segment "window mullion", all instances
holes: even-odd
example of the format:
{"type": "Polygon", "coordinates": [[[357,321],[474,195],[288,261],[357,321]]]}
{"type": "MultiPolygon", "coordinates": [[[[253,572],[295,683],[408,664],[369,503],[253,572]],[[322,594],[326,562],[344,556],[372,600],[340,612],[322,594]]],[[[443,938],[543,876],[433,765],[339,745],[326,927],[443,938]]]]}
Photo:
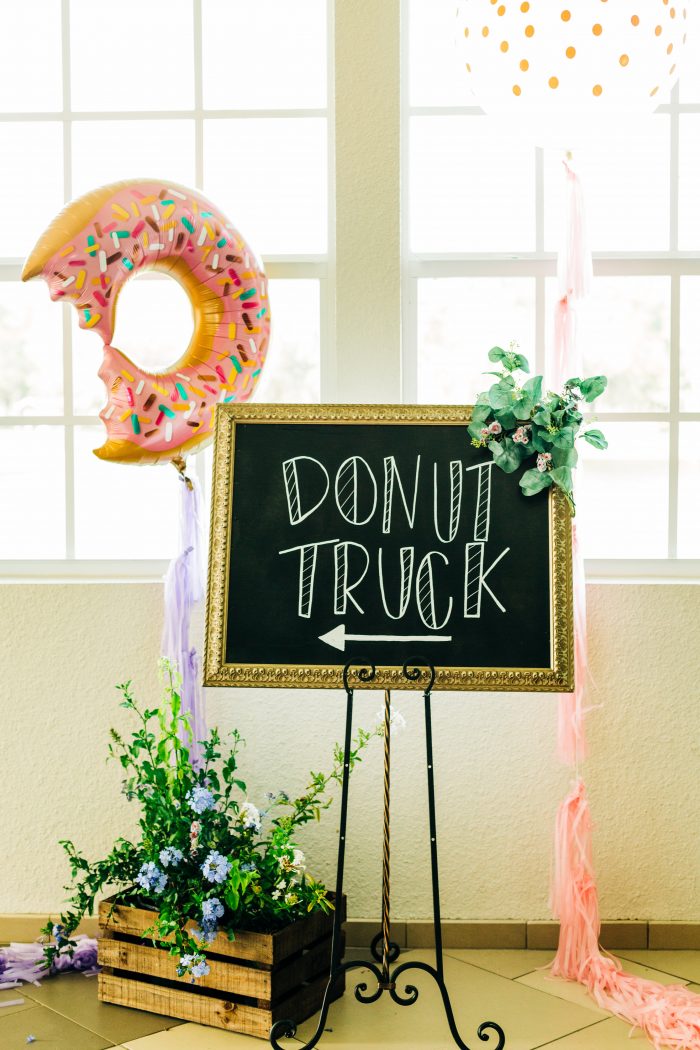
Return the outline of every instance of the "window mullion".
{"type": "MultiPolygon", "coordinates": [[[[74,429],[72,421],[74,407],[73,384],[72,337],[70,306],[64,303],[62,310],[63,387],[65,498],[65,541],[66,559],[75,559],[75,484],[74,461],[74,429]]],[[[61,5],[62,96],[63,108],[63,183],[64,199],[67,203],[72,198],[72,141],[71,96],[70,31],[70,0],[62,0],[61,5]]]]}
{"type": "Polygon", "coordinates": [[[670,342],[670,405],[669,444],[669,502],[668,525],[668,556],[672,559],[677,558],[678,516],[679,476],[679,444],[680,372],[680,275],[674,274],[671,278],[671,319],[670,342]]]}
{"type": "Polygon", "coordinates": [[[336,326],[339,399],[345,402],[399,402],[401,393],[400,47],[401,0],[356,0],[336,5],[335,15],[336,267],[336,326]]]}
{"type": "Polygon", "coordinates": [[[195,171],[195,183],[198,188],[203,188],[204,182],[203,159],[203,97],[202,40],[202,5],[201,0],[193,0],[193,39],[194,59],[193,63],[194,75],[195,171]]]}

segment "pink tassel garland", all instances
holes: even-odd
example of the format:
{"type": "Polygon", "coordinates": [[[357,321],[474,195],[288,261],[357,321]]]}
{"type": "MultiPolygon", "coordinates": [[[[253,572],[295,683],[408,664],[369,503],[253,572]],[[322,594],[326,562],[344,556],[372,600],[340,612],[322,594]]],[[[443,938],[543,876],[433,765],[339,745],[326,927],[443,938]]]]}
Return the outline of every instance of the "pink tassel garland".
{"type": "MultiPolygon", "coordinates": [[[[596,880],[593,868],[591,817],[582,779],[559,806],[555,830],[555,872],[550,903],[554,914],[560,921],[559,949],[551,966],[552,975],[583,984],[598,1005],[643,1031],[656,1050],[700,1050],[700,997],[681,985],[667,986],[625,973],[616,959],[603,954],[599,947],[600,920],[596,880]]],[[[586,244],[585,218],[582,189],[577,176],[565,162],[567,185],[567,215],[564,246],[558,261],[560,299],[555,312],[553,374],[559,387],[569,378],[581,375],[582,359],[576,339],[576,303],[586,295],[592,274],[591,256],[586,244]]],[[[562,762],[576,769],[585,756],[584,707],[585,686],[588,673],[585,578],[583,561],[575,525],[573,529],[573,559],[575,692],[558,696],[558,756],[562,762]]]]}
{"type": "Polygon", "coordinates": [[[666,985],[625,973],[615,958],[602,954],[598,944],[600,928],[596,882],[592,861],[591,816],[583,782],[579,781],[561,805],[557,813],[555,871],[551,900],[552,911],[561,923],[558,951],[551,967],[552,974],[584,985],[597,1004],[644,1032],[656,1050],[700,1050],[700,997],[682,985],[666,985]]]}

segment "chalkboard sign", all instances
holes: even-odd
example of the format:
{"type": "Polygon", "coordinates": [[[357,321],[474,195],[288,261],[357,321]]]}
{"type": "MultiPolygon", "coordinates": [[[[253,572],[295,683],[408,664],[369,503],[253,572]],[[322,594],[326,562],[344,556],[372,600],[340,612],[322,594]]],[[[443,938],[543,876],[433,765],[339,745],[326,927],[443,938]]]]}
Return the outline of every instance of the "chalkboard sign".
{"type": "Polygon", "coordinates": [[[570,516],[566,502],[557,489],[526,498],[518,487],[520,472],[508,476],[494,466],[487,450],[472,447],[467,430],[470,409],[444,406],[228,405],[217,407],[207,622],[205,685],[328,687],[341,684],[343,666],[352,659],[370,660],[379,669],[373,686],[399,686],[403,661],[420,654],[437,667],[436,689],[571,691],[573,684],[570,516]]]}

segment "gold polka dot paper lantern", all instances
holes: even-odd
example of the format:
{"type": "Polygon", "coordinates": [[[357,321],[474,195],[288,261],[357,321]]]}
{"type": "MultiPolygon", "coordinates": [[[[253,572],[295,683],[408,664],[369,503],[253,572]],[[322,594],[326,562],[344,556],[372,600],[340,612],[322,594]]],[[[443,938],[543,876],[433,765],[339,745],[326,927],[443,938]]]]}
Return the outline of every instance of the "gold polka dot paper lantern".
{"type": "Polygon", "coordinates": [[[509,119],[523,132],[543,144],[550,140],[566,146],[618,122],[645,116],[666,100],[677,78],[686,37],[687,8],[667,0],[459,0],[457,36],[459,60],[478,104],[489,114],[509,119]]]}

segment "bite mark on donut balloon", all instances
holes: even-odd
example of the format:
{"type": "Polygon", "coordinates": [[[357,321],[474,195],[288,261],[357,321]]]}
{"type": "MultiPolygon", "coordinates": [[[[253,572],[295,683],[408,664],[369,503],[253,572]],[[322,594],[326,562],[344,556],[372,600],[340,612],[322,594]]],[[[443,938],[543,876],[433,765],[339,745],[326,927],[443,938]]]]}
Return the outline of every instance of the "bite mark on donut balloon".
{"type": "Polygon", "coordinates": [[[107,390],[107,403],[99,414],[107,430],[107,440],[94,454],[105,460],[134,463],[168,461],[212,440],[216,402],[248,401],[259,380],[269,345],[270,317],[266,273],[242,235],[214,205],[195,190],[156,180],[128,180],[101,187],[68,204],[44,232],[24,264],[22,281],[41,275],[48,285],[52,301],[70,301],[79,313],[79,327],[97,331],[103,340],[103,361],[98,373],[107,390]],[[167,273],[183,286],[193,308],[194,332],[187,348],[170,371],[154,373],[142,369],[112,344],[118,295],[131,276],[149,268],[167,273]]]}

